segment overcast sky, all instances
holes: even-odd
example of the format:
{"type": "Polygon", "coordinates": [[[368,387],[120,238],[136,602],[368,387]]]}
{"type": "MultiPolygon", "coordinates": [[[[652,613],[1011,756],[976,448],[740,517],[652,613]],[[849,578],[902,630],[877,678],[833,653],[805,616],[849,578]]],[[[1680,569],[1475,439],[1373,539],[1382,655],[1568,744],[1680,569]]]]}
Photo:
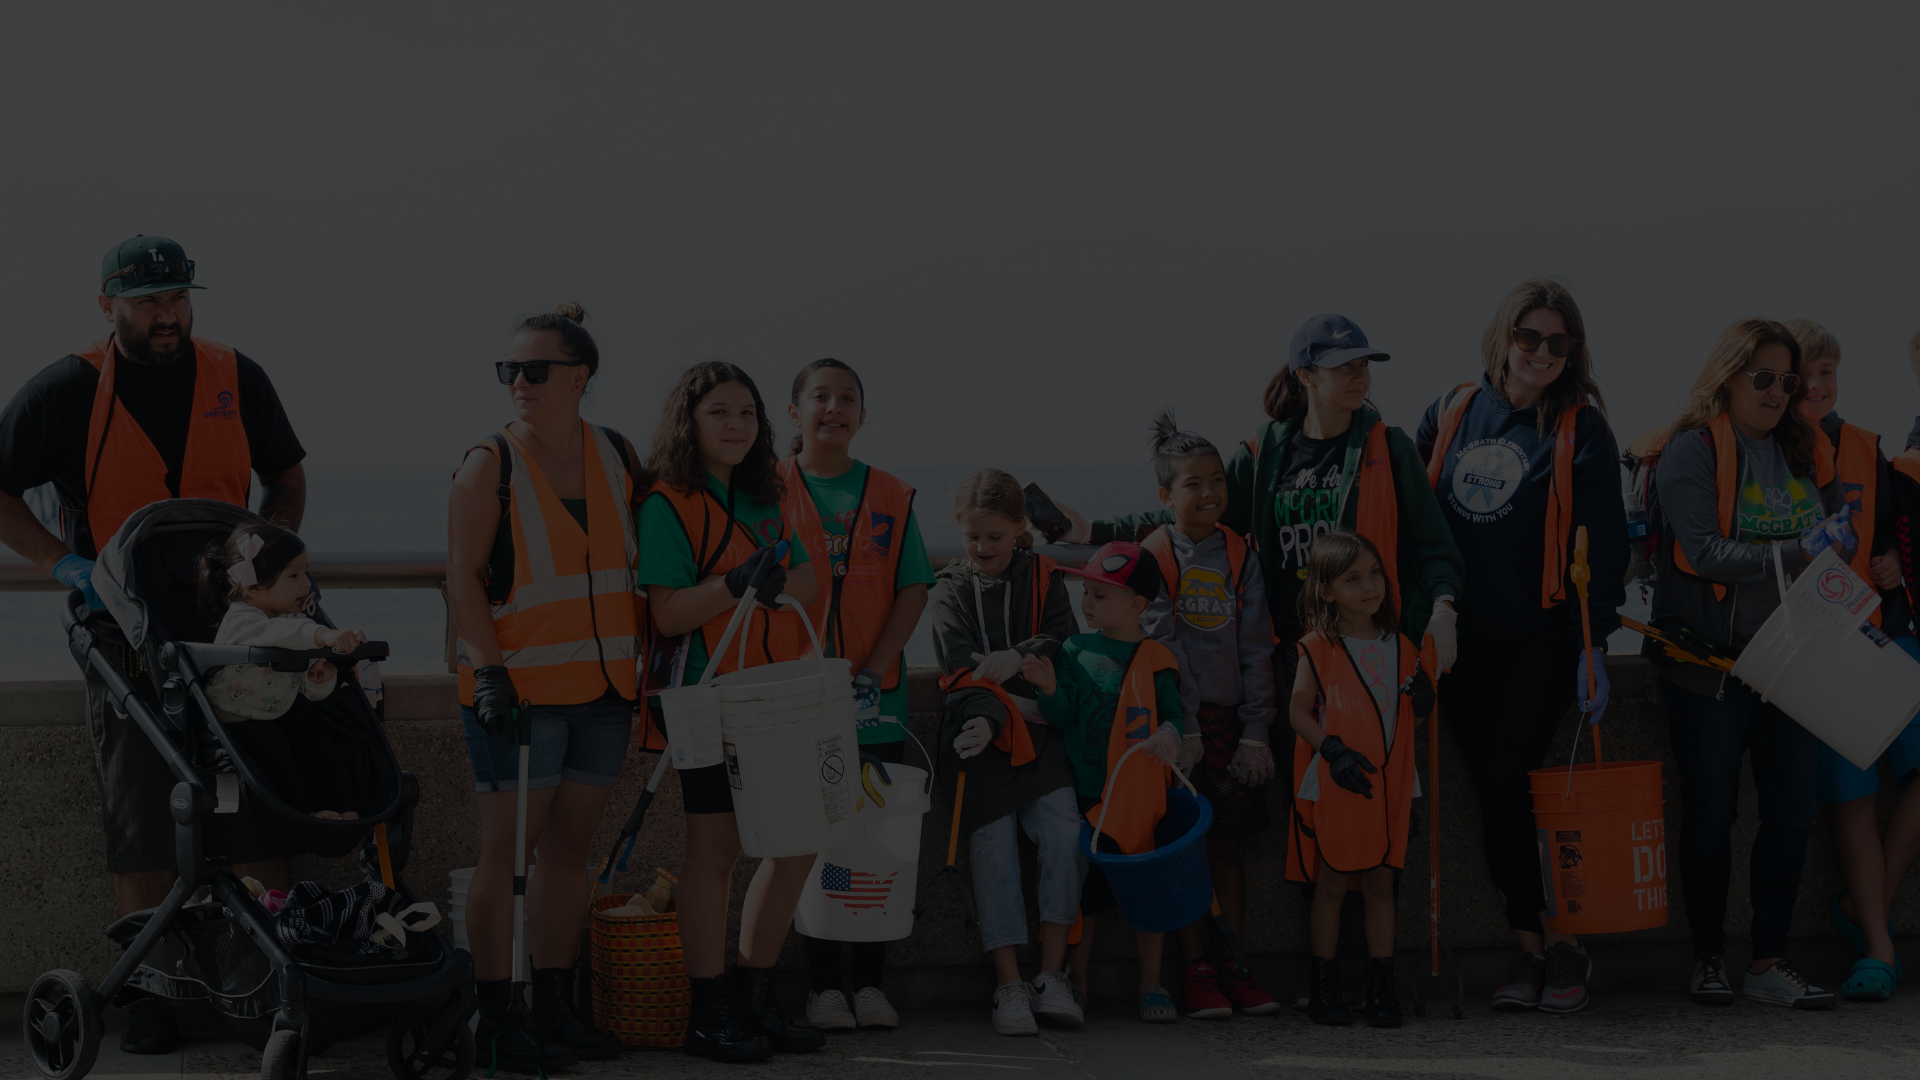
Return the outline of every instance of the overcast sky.
{"type": "Polygon", "coordinates": [[[0,369],[0,395],[104,330],[94,304],[101,253],[134,232],[174,237],[199,264],[198,331],[265,364],[316,464],[451,465],[508,413],[491,371],[515,319],[571,298],[587,305],[607,364],[591,414],[645,442],[672,377],[695,359],[741,362],[780,403],[801,363],[833,354],[864,375],[872,414],[856,452],[879,464],[1142,461],[1144,425],[1162,403],[1222,442],[1254,429],[1262,390],[1298,324],[1321,310],[1346,313],[1395,358],[1376,369],[1375,397],[1390,421],[1411,430],[1436,393],[1479,372],[1479,334],[1508,287],[1531,273],[1564,276],[1580,302],[1620,441],[1672,418],[1720,328],[1748,314],[1823,321],[1844,343],[1841,413],[1900,443],[1920,405],[1905,346],[1920,325],[1916,5],[1588,5],[1442,4],[705,4],[416,9],[414,5],[23,5],[0,14],[7,238],[0,271],[0,316],[12,330],[0,369]]]}

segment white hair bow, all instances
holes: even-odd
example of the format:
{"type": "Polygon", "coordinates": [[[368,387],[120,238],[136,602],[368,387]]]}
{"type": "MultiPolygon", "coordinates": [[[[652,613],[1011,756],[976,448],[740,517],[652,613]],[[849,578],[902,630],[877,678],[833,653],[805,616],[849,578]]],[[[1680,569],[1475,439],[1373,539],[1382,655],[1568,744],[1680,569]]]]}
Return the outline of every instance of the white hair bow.
{"type": "Polygon", "coordinates": [[[264,540],[256,534],[249,534],[239,539],[239,546],[242,558],[229,569],[232,580],[241,587],[252,587],[258,584],[257,573],[252,561],[265,546],[264,540]]]}

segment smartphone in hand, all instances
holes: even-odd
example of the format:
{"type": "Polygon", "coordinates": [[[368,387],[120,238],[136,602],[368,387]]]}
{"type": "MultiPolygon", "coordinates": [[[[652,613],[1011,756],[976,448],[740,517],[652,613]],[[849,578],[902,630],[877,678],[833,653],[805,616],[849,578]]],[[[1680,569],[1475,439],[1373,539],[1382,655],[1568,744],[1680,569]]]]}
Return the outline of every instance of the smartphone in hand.
{"type": "Polygon", "coordinates": [[[1049,544],[1055,543],[1071,529],[1071,522],[1037,484],[1029,483],[1024,488],[1026,516],[1033,527],[1039,530],[1049,544]]]}

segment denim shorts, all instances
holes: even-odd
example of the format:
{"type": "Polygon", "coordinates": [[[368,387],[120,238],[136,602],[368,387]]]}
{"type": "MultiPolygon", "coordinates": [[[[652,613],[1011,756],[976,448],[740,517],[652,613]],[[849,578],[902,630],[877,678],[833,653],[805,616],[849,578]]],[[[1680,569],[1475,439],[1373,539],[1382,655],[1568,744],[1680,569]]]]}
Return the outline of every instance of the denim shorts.
{"type": "MultiPolygon", "coordinates": [[[[530,748],[529,789],[556,787],[562,780],[606,788],[616,784],[631,738],[633,703],[609,694],[591,703],[532,707],[533,734],[530,748]]],[[[517,790],[519,746],[505,734],[489,735],[482,730],[472,707],[461,707],[465,739],[478,793],[517,790]]]]}
{"type": "MultiPolygon", "coordinates": [[[[1822,742],[1818,748],[1817,801],[1821,803],[1849,802],[1876,794],[1881,787],[1877,765],[1862,770],[1822,742]]],[[[1920,715],[1915,715],[1882,755],[1889,764],[1896,784],[1906,786],[1920,768],[1920,715]]],[[[1920,644],[1907,635],[1892,639],[1915,659],[1920,661],[1920,644]]]]}

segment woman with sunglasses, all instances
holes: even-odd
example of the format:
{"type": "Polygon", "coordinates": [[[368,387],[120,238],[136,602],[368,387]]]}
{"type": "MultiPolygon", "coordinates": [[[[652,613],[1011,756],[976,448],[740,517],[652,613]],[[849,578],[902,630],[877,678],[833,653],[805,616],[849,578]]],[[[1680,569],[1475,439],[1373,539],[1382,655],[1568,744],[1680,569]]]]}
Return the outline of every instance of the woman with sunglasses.
{"type": "MultiPolygon", "coordinates": [[[[1818,430],[1801,411],[1804,394],[1800,347],[1785,325],[1749,317],[1724,330],[1692,389],[1688,409],[1672,424],[1654,476],[1655,574],[1652,621],[1676,620],[1726,656],[1738,655],[1780,603],[1775,567],[1794,575],[1831,546],[1850,559],[1857,547],[1830,456],[1817,453],[1818,430]]],[[[1788,941],[1815,805],[1819,740],[1760,695],[1715,667],[1673,662],[1649,639],[1642,652],[1654,660],[1681,782],[1682,808],[1678,841],[1678,870],[1697,957],[1689,989],[1698,1004],[1731,1005],[1736,993],[1724,967],[1725,923],[1733,860],[1731,826],[1736,817],[1743,757],[1751,754],[1760,823],[1750,861],[1752,963],[1740,983],[1746,998],[1804,1009],[1829,1008],[1835,995],[1809,984],[1788,962],[1788,941]]]]}
{"type": "Polygon", "coordinates": [[[454,479],[449,501],[447,603],[456,628],[461,711],[480,809],[482,844],[465,908],[480,1010],[478,1037],[483,1058],[509,1071],[533,1073],[619,1053],[620,1042],[594,1028],[576,1012],[574,972],[588,887],[580,869],[622,766],[630,735],[642,614],[636,590],[635,454],[624,436],[581,418],[580,400],[600,364],[579,305],[561,304],[553,313],[524,319],[513,336],[510,358],[495,365],[516,419],[469,451],[454,479]],[[528,854],[555,871],[529,877],[526,901],[532,958],[532,1029],[509,1004],[518,745],[514,724],[532,725],[526,828],[528,854]]]}
{"type": "Polygon", "coordinates": [[[1479,796],[1486,861],[1521,953],[1491,1002],[1496,1010],[1570,1012],[1585,1008],[1589,959],[1575,938],[1547,931],[1527,775],[1541,763],[1569,704],[1576,701],[1596,724],[1608,703],[1603,642],[1616,627],[1628,551],[1615,443],[1592,372],[1581,312],[1566,288],[1555,280],[1525,280],[1511,290],[1482,334],[1482,376],[1440,397],[1424,415],[1414,440],[1466,566],[1465,600],[1460,609],[1458,658],[1439,690],[1479,796]],[[1582,611],[1570,579],[1573,542],[1581,525],[1589,528],[1593,656],[1583,652],[1582,611]],[[1589,695],[1588,668],[1597,686],[1589,695]]]}

